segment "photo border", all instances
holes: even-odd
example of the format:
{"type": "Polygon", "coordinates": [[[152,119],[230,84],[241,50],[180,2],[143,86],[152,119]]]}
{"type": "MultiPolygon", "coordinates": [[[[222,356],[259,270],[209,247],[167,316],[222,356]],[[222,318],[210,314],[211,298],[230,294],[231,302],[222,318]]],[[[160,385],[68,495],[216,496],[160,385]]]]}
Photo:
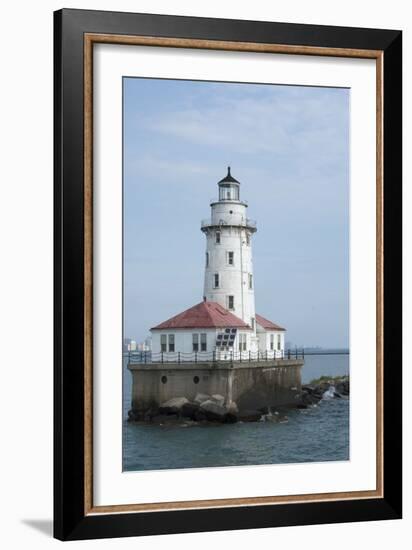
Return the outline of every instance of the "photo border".
{"type": "Polygon", "coordinates": [[[55,536],[63,540],[102,537],[184,532],[375,519],[398,518],[401,514],[401,182],[401,32],[395,31],[305,25],[73,10],[55,12],[55,460],[55,536]],[[93,506],[92,392],[93,386],[93,246],[93,168],[92,164],[93,142],[93,46],[102,43],[322,56],[371,58],[376,60],[377,124],[376,146],[377,324],[377,433],[377,489],[373,491],[191,501],[133,505],[93,506]]]}

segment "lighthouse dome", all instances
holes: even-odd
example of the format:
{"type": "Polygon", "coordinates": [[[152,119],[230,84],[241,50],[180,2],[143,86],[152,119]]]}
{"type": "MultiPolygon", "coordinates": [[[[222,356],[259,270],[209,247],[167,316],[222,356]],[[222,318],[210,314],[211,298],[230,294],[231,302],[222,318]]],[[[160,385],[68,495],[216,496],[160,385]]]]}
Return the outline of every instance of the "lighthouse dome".
{"type": "Polygon", "coordinates": [[[223,183],[233,183],[240,184],[240,182],[234,178],[233,177],[231,174],[231,168],[232,167],[228,166],[228,170],[227,175],[223,179],[218,182],[219,184],[219,185],[223,183]]]}

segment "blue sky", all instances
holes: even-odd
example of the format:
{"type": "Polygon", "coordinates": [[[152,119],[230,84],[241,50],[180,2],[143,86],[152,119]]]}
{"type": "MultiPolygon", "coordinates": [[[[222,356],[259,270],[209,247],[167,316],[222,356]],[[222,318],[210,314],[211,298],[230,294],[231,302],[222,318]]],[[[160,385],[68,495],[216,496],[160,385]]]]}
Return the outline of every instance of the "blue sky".
{"type": "Polygon", "coordinates": [[[124,82],[124,336],[142,341],[149,333],[149,328],[201,301],[203,289],[205,238],[200,229],[200,220],[210,216],[210,199],[217,195],[217,183],[226,173],[226,166],[231,164],[233,176],[241,182],[241,197],[249,202],[248,217],[257,220],[258,228],[253,241],[256,312],[288,328],[287,339],[298,345],[348,346],[349,334],[349,93],[347,89],[126,78],[124,82]]]}

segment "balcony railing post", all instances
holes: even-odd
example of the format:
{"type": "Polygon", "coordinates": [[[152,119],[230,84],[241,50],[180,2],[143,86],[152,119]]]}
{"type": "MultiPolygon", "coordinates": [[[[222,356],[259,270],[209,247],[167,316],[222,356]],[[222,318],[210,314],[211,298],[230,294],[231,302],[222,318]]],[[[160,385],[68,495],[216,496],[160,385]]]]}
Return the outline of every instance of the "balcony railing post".
{"type": "Polygon", "coordinates": [[[163,353],[164,353],[162,350],[161,355],[161,363],[165,362],[163,360],[163,353]]]}

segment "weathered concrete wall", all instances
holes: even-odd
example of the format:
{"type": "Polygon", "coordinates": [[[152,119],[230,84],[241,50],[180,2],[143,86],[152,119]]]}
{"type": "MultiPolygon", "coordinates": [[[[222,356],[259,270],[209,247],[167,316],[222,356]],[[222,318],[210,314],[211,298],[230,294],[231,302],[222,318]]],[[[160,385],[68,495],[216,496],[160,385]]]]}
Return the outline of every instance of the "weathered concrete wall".
{"type": "Polygon", "coordinates": [[[241,409],[259,408],[269,406],[291,405],[295,403],[295,395],[301,390],[301,369],[303,364],[303,360],[280,360],[248,363],[221,364],[199,363],[190,363],[182,365],[147,364],[149,365],[130,364],[129,369],[133,376],[132,399],[132,409],[141,411],[160,404],[174,397],[185,397],[192,401],[197,393],[214,394],[224,395],[226,404],[235,401],[241,409]]]}

